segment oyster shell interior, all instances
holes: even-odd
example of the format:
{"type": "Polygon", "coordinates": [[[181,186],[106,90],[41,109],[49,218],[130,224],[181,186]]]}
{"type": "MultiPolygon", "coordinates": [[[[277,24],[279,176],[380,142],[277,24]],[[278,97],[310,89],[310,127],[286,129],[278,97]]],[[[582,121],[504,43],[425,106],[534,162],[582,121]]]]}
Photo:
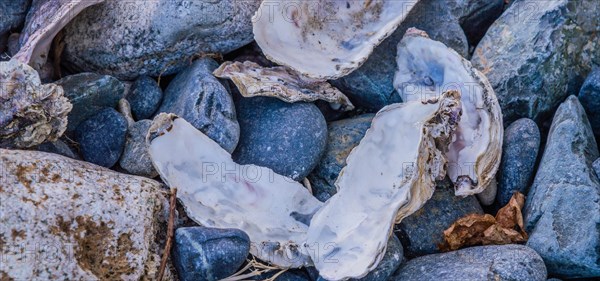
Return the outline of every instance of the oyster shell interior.
{"type": "Polygon", "coordinates": [[[450,145],[448,155],[448,173],[451,179],[455,184],[455,195],[464,196],[480,193],[489,185],[494,178],[500,162],[502,143],[503,127],[501,110],[493,89],[485,76],[472,66],[470,62],[442,43],[431,39],[422,31],[415,29],[409,29],[399,44],[397,51],[397,59],[398,69],[394,81],[394,86],[404,101],[416,101],[427,102],[439,98],[440,94],[448,90],[459,90],[462,95],[463,116],[455,135],[455,139],[450,145]]]}
{"type": "Polygon", "coordinates": [[[388,106],[380,111],[373,120],[372,125],[360,143],[347,158],[347,166],[343,169],[335,183],[338,190],[313,217],[308,232],[307,246],[320,247],[315,251],[310,251],[313,260],[321,276],[329,280],[342,280],[348,278],[361,278],[377,266],[384,254],[388,238],[394,224],[416,211],[432,196],[435,188],[435,181],[445,178],[445,152],[461,115],[460,94],[452,90],[442,97],[439,102],[424,104],[416,101],[388,106]]]}
{"type": "Polygon", "coordinates": [[[278,0],[274,1],[263,1],[253,20],[253,30],[256,41],[267,57],[278,64],[287,66],[309,77],[320,79],[335,79],[348,74],[363,64],[375,47],[392,33],[406,16],[418,0],[382,0],[338,1],[325,0],[309,1],[295,1],[278,0]]]}
{"type": "Polygon", "coordinates": [[[315,211],[323,204],[314,197],[299,183],[291,179],[275,173],[270,169],[253,165],[239,165],[234,163],[229,153],[212,140],[183,119],[170,114],[163,113],[156,117],[148,134],[149,151],[155,167],[167,185],[178,189],[177,197],[182,202],[189,217],[203,226],[222,228],[237,228],[246,232],[252,241],[251,253],[261,259],[284,268],[307,266],[311,264],[311,260],[303,245],[310,220],[315,211]]]}

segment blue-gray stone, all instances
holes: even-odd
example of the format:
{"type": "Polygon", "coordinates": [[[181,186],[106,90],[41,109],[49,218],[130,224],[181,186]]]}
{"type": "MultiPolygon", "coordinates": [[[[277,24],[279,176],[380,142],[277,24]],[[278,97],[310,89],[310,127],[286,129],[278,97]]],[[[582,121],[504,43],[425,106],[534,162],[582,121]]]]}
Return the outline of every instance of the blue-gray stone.
{"type": "Polygon", "coordinates": [[[0,35],[4,34],[10,31],[15,31],[15,29],[22,25],[25,20],[29,6],[30,6],[31,0],[5,0],[0,2],[0,35]]]}
{"type": "Polygon", "coordinates": [[[68,76],[55,82],[63,88],[65,95],[74,106],[68,116],[68,122],[67,131],[70,132],[76,129],[80,123],[106,108],[115,108],[119,100],[124,96],[125,90],[124,84],[116,78],[110,76],[93,73],[82,73],[68,76]]]}
{"type": "MultiPolygon", "coordinates": [[[[228,53],[253,41],[252,24],[251,20],[261,1],[257,0],[222,0],[200,1],[178,0],[155,0],[151,1],[109,1],[87,8],[64,28],[64,36],[65,47],[62,61],[73,68],[85,71],[109,74],[122,79],[131,80],[141,75],[154,76],[174,74],[186,66],[192,59],[208,54],[223,54],[228,53]]],[[[263,15],[268,16],[266,10],[263,15]]]]}
{"type": "Polygon", "coordinates": [[[126,97],[130,104],[133,117],[137,120],[148,119],[156,112],[161,103],[163,95],[162,91],[157,82],[149,76],[141,76],[135,81],[131,87],[131,92],[126,97]]]}
{"type": "Polygon", "coordinates": [[[596,137],[596,141],[600,143],[600,66],[592,71],[585,81],[579,93],[579,99],[586,112],[594,133],[596,137]]]}
{"type": "Polygon", "coordinates": [[[167,87],[162,104],[158,111],[161,112],[173,113],[183,118],[216,142],[223,148],[231,153],[235,148],[238,142],[240,131],[239,125],[236,119],[235,107],[230,94],[223,84],[211,74],[219,66],[214,60],[209,58],[201,58],[193,63],[174,78],[167,87]]]}
{"type": "Polygon", "coordinates": [[[438,254],[427,255],[410,260],[402,265],[390,280],[393,281],[416,280],[512,280],[546,281],[547,273],[544,262],[538,254],[530,248],[520,245],[494,245],[467,248],[461,250],[438,254]]]}
{"type": "Polygon", "coordinates": [[[354,105],[364,108],[372,112],[377,111],[389,104],[401,102],[401,98],[393,86],[394,75],[397,69],[396,58],[397,45],[409,27],[415,27],[427,32],[432,39],[439,41],[454,49],[460,54],[466,57],[468,53],[468,44],[465,35],[458,22],[457,18],[452,15],[447,7],[447,0],[421,0],[414,7],[400,26],[392,34],[377,47],[362,66],[348,75],[333,81],[332,84],[337,87],[349,97],[354,105]]]}
{"type": "Polygon", "coordinates": [[[597,177],[600,178],[600,158],[596,159],[593,163],[593,168],[595,172],[597,177]]]}
{"type": "Polygon", "coordinates": [[[79,156],[65,143],[61,140],[58,140],[54,142],[45,142],[41,144],[35,148],[36,150],[51,153],[57,154],[71,158],[75,159],[79,159],[79,156]]]}
{"type": "Polygon", "coordinates": [[[181,281],[195,281],[199,280],[208,281],[216,281],[227,277],[235,273],[244,262],[249,254],[250,246],[250,239],[246,233],[237,229],[221,229],[201,227],[184,227],[176,229],[172,256],[173,262],[181,281]]]}
{"type": "Polygon", "coordinates": [[[554,276],[568,278],[588,278],[600,276],[600,181],[592,170],[592,162],[599,157],[599,151],[583,108],[575,96],[570,96],[558,109],[553,119],[545,149],[533,184],[528,194],[524,211],[525,228],[529,235],[527,245],[537,251],[544,260],[550,274],[554,276]]]}
{"type": "Polygon", "coordinates": [[[498,172],[499,176],[498,189],[496,196],[497,205],[501,206],[505,206],[516,191],[526,194],[526,189],[530,186],[533,179],[535,163],[537,158],[541,140],[539,128],[532,119],[523,118],[516,121],[506,128],[504,132],[503,149],[501,164],[498,172]]]}
{"type": "Polygon", "coordinates": [[[135,123],[129,127],[127,134],[125,146],[123,153],[119,161],[120,166],[129,173],[131,174],[153,178],[159,175],[158,174],[153,165],[151,160],[146,142],[146,135],[152,123],[152,120],[142,120],[135,123]]]}
{"type": "Polygon", "coordinates": [[[346,158],[355,146],[356,147],[364,136],[367,130],[371,125],[374,114],[366,114],[329,123],[328,130],[327,145],[323,156],[313,171],[309,174],[308,178],[311,184],[314,196],[321,201],[324,202],[336,193],[336,188],[334,184],[341,170],[346,164],[346,158]]]}
{"type": "Polygon", "coordinates": [[[405,254],[407,258],[411,258],[435,253],[439,253],[438,245],[444,242],[443,231],[449,227],[458,219],[470,214],[483,214],[483,210],[475,196],[468,196],[464,198],[455,196],[452,183],[447,179],[437,184],[434,194],[431,199],[427,201],[423,207],[411,215],[403,219],[401,223],[397,225],[395,231],[403,245],[405,254]]]}
{"type": "Polygon", "coordinates": [[[594,65],[600,65],[600,7],[597,0],[561,0],[545,1],[526,0],[514,2],[492,25],[476,48],[472,59],[473,65],[486,75],[498,98],[506,125],[522,117],[531,118],[539,124],[550,118],[552,113],[568,95],[577,93],[582,83],[594,65]]]}
{"type": "Polygon", "coordinates": [[[464,32],[470,45],[471,46],[476,47],[479,42],[483,37],[488,29],[493,23],[502,13],[504,9],[505,0],[457,0],[456,2],[461,3],[460,9],[460,15],[458,15],[460,25],[464,32]]]}
{"type": "Polygon", "coordinates": [[[75,139],[79,144],[82,155],[84,160],[95,164],[101,166],[109,168],[115,165],[119,159],[122,153],[124,148],[127,130],[127,122],[125,118],[113,108],[105,108],[95,115],[81,123],[77,128],[75,132],[75,139]]]}
{"type": "Polygon", "coordinates": [[[235,161],[240,164],[253,164],[270,168],[278,174],[284,175],[296,180],[301,180],[307,176],[317,164],[325,148],[327,141],[327,125],[319,109],[313,103],[287,103],[275,98],[263,97],[255,97],[251,98],[241,98],[236,102],[241,131],[239,144],[232,156],[235,161]]]}

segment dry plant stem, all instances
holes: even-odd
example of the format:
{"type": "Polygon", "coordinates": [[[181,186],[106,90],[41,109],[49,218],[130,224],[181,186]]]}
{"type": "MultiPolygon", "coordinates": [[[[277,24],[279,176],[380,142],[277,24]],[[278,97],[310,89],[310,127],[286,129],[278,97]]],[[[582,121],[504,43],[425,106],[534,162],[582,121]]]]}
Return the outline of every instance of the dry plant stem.
{"type": "Polygon", "coordinates": [[[171,192],[170,201],[169,217],[168,222],[167,237],[163,254],[159,270],[158,277],[158,281],[162,280],[171,248],[172,244],[174,229],[175,212],[176,206],[176,200],[177,188],[172,188],[171,192]]]}
{"type": "Polygon", "coordinates": [[[252,260],[247,260],[247,265],[232,275],[219,281],[238,281],[245,280],[248,278],[260,275],[273,270],[281,270],[278,272],[271,277],[263,281],[273,281],[288,269],[281,269],[277,267],[271,266],[261,263],[252,256],[252,260]],[[251,270],[251,272],[243,274],[248,271],[251,270]]]}
{"type": "Polygon", "coordinates": [[[310,193],[314,195],[311,184],[308,178],[304,178],[303,181],[304,186],[305,186],[310,193]]]}

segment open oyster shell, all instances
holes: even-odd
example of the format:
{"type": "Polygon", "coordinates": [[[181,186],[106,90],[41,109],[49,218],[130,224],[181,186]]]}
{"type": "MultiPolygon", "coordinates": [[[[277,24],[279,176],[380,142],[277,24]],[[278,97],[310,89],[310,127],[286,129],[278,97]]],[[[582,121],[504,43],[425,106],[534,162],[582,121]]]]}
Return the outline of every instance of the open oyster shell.
{"type": "Polygon", "coordinates": [[[439,101],[423,104],[417,101],[391,105],[378,112],[365,136],[347,158],[347,166],[343,169],[335,183],[339,191],[313,216],[308,232],[307,247],[314,247],[310,252],[314,263],[321,276],[329,280],[342,280],[348,278],[360,278],[376,267],[385,253],[387,241],[394,224],[416,211],[432,196],[435,188],[435,181],[445,178],[446,159],[445,154],[461,116],[460,92],[450,91],[443,95],[439,101]]]}
{"type": "Polygon", "coordinates": [[[72,110],[72,105],[64,95],[62,87],[55,84],[48,84],[42,85],[37,72],[26,64],[12,59],[7,62],[0,62],[0,147],[9,148],[25,148],[34,146],[46,141],[56,141],[66,130],[68,113],[72,110]]]}
{"type": "Polygon", "coordinates": [[[266,56],[271,60],[279,64],[287,66],[309,77],[320,79],[335,79],[348,74],[363,64],[376,46],[393,32],[409,12],[418,0],[382,0],[338,1],[325,0],[309,1],[295,1],[277,0],[275,1],[263,1],[253,20],[253,30],[256,41],[266,56]]]}
{"type": "Polygon", "coordinates": [[[84,9],[88,7],[106,1],[104,0],[49,0],[45,1],[39,0],[34,0],[26,21],[20,40],[21,48],[14,58],[33,67],[38,70],[42,68],[47,59],[52,41],[59,31],[84,9]]]}
{"type": "Polygon", "coordinates": [[[253,62],[247,61],[243,63],[239,62],[225,62],[219,68],[215,70],[213,74],[218,77],[231,79],[244,97],[265,96],[274,97],[289,103],[300,102],[312,102],[318,100],[323,100],[333,104],[337,108],[346,111],[354,109],[353,105],[345,95],[327,82],[310,78],[302,75],[286,67],[280,66],[265,68],[253,62]]]}
{"type": "Polygon", "coordinates": [[[298,267],[313,264],[303,244],[305,240],[309,222],[315,211],[323,205],[315,198],[299,183],[291,179],[275,173],[270,169],[253,165],[239,165],[234,163],[229,153],[212,140],[183,119],[171,114],[163,114],[156,117],[148,133],[149,151],[154,165],[161,177],[169,187],[178,188],[177,197],[184,204],[187,215],[202,226],[222,228],[237,228],[246,232],[252,241],[251,253],[261,259],[282,267],[298,267]]]}
{"type": "Polygon", "coordinates": [[[473,67],[470,62],[442,43],[431,39],[422,31],[410,28],[398,46],[397,57],[398,70],[395,76],[394,85],[404,101],[418,101],[425,102],[439,98],[440,94],[448,90],[459,90],[462,95],[463,116],[455,135],[455,139],[450,145],[448,155],[448,173],[451,179],[455,184],[455,195],[463,196],[481,193],[493,180],[500,163],[501,155],[503,128],[501,109],[493,89],[484,75],[473,67]]]}

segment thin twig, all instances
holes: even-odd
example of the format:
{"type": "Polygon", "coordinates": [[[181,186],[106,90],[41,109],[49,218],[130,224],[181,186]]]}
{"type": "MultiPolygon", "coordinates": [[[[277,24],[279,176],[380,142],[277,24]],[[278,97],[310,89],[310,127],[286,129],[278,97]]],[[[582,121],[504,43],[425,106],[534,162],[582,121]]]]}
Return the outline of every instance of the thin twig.
{"type": "Polygon", "coordinates": [[[167,233],[167,237],[163,254],[159,270],[158,276],[158,280],[161,281],[163,277],[166,267],[172,244],[173,235],[174,229],[175,211],[176,207],[176,200],[177,188],[172,188],[170,199],[169,210],[169,216],[167,233]]]}
{"type": "Polygon", "coordinates": [[[305,186],[312,195],[314,195],[312,188],[312,186],[309,180],[307,179],[309,178],[304,178],[303,181],[304,186],[305,186]]]}

